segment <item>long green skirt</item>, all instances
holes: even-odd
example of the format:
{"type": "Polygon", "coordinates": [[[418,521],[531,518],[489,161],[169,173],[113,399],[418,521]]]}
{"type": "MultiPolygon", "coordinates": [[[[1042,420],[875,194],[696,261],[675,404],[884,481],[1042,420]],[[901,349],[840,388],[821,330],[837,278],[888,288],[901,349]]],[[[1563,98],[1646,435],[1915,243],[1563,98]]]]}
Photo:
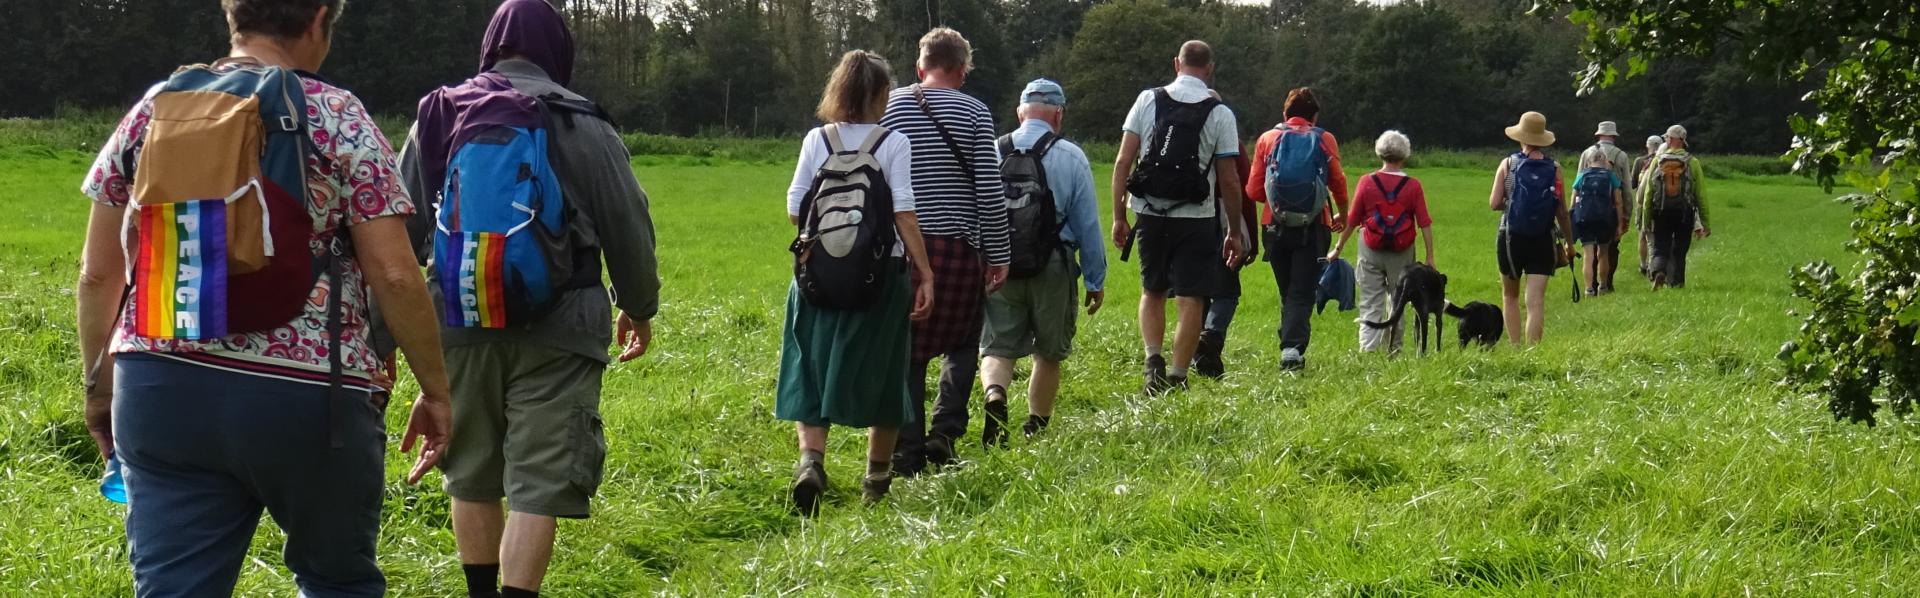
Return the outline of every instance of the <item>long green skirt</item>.
{"type": "Polygon", "coordinates": [[[774,415],[779,419],[815,426],[835,425],[852,427],[895,426],[915,421],[908,384],[911,294],[904,269],[891,266],[877,303],[863,310],[831,310],[814,307],[801,298],[796,287],[790,286],[774,415]]]}

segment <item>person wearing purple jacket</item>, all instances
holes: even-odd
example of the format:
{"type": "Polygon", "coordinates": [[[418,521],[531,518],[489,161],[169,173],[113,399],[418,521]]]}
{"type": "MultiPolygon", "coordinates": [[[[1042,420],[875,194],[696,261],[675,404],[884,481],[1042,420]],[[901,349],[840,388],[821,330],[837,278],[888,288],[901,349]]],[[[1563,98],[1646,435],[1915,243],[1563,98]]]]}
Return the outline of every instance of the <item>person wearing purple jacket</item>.
{"type": "Polygon", "coordinates": [[[647,350],[660,289],[647,197],[631,170],[629,155],[614,129],[584,98],[566,88],[572,72],[573,46],[562,15],[544,0],[508,0],[499,6],[484,38],[479,74],[461,85],[439,89],[420,101],[419,115],[400,160],[407,189],[423,201],[410,227],[421,262],[431,255],[435,217],[451,154],[460,144],[491,126],[540,126],[543,120],[534,98],[547,104],[548,154],[564,201],[570,210],[576,276],[558,290],[553,307],[526,324],[500,328],[443,326],[442,335],[452,387],[454,438],[443,463],[456,540],[470,596],[536,596],[550,562],[559,518],[585,518],[603,474],[606,447],[599,410],[601,382],[617,327],[621,361],[637,358],[647,350]],[[614,292],[611,297],[601,282],[602,266],[614,292]]]}

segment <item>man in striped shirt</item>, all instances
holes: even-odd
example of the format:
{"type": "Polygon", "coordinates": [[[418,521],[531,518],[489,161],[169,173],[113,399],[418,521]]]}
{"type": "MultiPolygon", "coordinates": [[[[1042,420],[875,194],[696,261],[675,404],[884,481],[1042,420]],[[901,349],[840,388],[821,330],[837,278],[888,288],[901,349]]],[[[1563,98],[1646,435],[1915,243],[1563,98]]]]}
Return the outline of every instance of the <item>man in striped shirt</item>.
{"type": "Polygon", "coordinates": [[[913,148],[913,175],[916,206],[935,286],[934,314],[914,324],[911,387],[917,407],[924,417],[926,406],[925,369],[935,356],[943,358],[938,394],[929,425],[903,426],[894,457],[895,471],[911,477],[928,464],[941,465],[952,459],[954,439],[965,436],[968,422],[967,406],[977,371],[985,300],[1005,280],[1011,256],[1008,224],[992,117],[984,103],[959,91],[971,66],[971,46],[959,32],[941,26],[922,36],[916,68],[919,83],[892,92],[881,126],[907,136],[913,148]]]}

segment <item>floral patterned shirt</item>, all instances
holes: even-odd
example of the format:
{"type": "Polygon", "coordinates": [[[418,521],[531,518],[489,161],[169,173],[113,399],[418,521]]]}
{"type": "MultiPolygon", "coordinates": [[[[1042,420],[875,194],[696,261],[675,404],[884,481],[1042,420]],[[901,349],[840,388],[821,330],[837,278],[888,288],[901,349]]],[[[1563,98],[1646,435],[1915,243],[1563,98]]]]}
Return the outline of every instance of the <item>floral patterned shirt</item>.
{"type": "MultiPolygon", "coordinates": [[[[315,234],[311,247],[316,256],[325,250],[325,239],[343,223],[353,225],[380,217],[413,214],[414,206],[398,180],[396,155],[360,101],[349,92],[317,79],[301,77],[306,97],[306,123],[313,145],[307,157],[307,193],[315,234]]],[[[120,319],[111,348],[116,353],[143,352],[169,354],[240,370],[316,383],[310,373],[329,371],[326,307],[331,287],[324,275],[318,281],[302,314],[285,326],[271,330],[200,341],[141,337],[134,333],[130,304],[120,319]]],[[[161,89],[157,84],[123,119],[102,148],[81,188],[94,202],[117,207],[129,204],[133,173],[152,112],[152,98],[161,89]]],[[[350,258],[344,264],[342,282],[349,292],[343,293],[343,363],[355,378],[364,378],[383,367],[369,340],[368,294],[358,261],[350,258]]]]}

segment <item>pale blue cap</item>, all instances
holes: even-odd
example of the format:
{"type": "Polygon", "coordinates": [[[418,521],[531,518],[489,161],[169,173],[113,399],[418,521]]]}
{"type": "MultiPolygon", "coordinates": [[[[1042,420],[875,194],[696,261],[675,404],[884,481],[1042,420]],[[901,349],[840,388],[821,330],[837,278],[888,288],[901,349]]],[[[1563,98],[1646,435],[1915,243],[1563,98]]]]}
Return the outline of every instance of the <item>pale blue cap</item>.
{"type": "Polygon", "coordinates": [[[1027,104],[1042,104],[1061,107],[1066,106],[1066,99],[1063,88],[1057,83],[1044,78],[1040,78],[1028,83],[1022,92],[1020,103],[1027,104]]]}

